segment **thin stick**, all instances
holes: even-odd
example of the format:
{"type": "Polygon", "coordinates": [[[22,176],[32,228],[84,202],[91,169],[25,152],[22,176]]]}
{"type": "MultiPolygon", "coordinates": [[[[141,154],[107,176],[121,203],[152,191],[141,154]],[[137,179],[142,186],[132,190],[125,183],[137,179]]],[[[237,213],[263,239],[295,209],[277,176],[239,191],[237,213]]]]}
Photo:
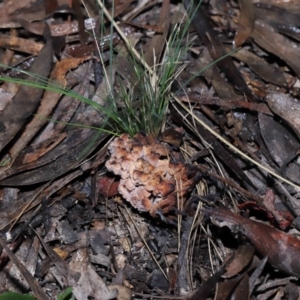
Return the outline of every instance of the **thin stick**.
{"type": "Polygon", "coordinates": [[[179,105],[187,112],[201,125],[214,136],[229,147],[236,152],[241,156],[244,158],[270,174],[288,184],[294,187],[299,191],[300,190],[300,186],[299,186],[288,180],[277,174],[273,171],[268,168],[257,162],[247,155],[234,146],[211,128],[204,122],[191,111],[188,107],[184,105],[180,99],[173,94],[172,95],[172,96],[179,105]]]}
{"type": "Polygon", "coordinates": [[[102,1],[98,0],[97,1],[99,5],[103,11],[105,15],[113,25],[113,26],[121,37],[125,43],[126,45],[134,55],[141,63],[150,74],[153,75],[154,73],[154,72],[150,66],[146,63],[140,55],[135,48],[133,48],[123,32],[118,25],[114,20],[108,11],[105,7],[102,1]]]}
{"type": "Polygon", "coordinates": [[[125,205],[125,209],[135,228],[139,235],[152,258],[155,262],[160,270],[167,280],[168,280],[168,276],[167,275],[164,271],[155,257],[149,246],[143,236],[139,230],[138,226],[137,226],[132,217],[126,206],[125,205]]]}

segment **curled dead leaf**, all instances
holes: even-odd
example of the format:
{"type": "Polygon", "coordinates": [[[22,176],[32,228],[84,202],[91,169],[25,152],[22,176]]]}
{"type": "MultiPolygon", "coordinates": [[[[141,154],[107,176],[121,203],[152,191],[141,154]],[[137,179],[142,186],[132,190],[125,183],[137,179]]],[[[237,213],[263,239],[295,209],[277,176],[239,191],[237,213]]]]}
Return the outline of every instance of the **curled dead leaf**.
{"type": "Polygon", "coordinates": [[[112,285],[108,286],[109,291],[116,290],[118,291],[118,294],[116,298],[118,300],[130,300],[131,298],[132,293],[130,289],[124,286],[118,285],[112,285]]]}
{"type": "MultiPolygon", "coordinates": [[[[251,240],[257,251],[263,256],[267,256],[270,263],[276,268],[289,274],[300,277],[300,263],[298,258],[298,254],[300,250],[300,240],[284,232],[275,229],[262,223],[250,220],[223,208],[215,208],[212,210],[203,210],[219,221],[225,222],[225,226],[235,225],[239,225],[240,231],[251,240]]],[[[224,226],[221,223],[220,226],[224,226]]]]}

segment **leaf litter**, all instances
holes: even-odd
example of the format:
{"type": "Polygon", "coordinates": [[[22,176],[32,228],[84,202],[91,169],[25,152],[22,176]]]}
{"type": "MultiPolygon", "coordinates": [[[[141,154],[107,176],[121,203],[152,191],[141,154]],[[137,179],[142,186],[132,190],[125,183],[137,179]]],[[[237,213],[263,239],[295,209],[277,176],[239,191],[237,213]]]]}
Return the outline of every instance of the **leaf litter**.
{"type": "Polygon", "coordinates": [[[205,1],[200,6],[188,0],[181,3],[164,0],[161,5],[147,1],[114,1],[95,5],[94,1],[53,1],[12,3],[8,1],[1,1],[0,42],[1,83],[0,104],[0,174],[1,292],[31,293],[39,299],[56,299],[71,286],[74,299],[205,299],[214,297],[218,299],[298,299],[300,269],[298,260],[299,244],[299,119],[299,6],[297,1],[205,1]]]}

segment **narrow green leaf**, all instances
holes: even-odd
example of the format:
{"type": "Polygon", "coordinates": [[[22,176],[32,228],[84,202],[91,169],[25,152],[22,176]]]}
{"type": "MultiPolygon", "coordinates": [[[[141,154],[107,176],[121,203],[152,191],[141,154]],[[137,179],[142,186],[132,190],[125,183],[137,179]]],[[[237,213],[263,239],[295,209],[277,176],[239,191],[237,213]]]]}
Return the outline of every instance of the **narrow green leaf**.
{"type": "Polygon", "coordinates": [[[0,300],[36,300],[36,298],[32,296],[27,294],[23,295],[18,293],[12,292],[7,292],[5,293],[0,295],[0,300]]]}
{"type": "Polygon", "coordinates": [[[72,287],[69,287],[57,296],[57,300],[69,300],[74,299],[74,296],[72,294],[72,287]]]}

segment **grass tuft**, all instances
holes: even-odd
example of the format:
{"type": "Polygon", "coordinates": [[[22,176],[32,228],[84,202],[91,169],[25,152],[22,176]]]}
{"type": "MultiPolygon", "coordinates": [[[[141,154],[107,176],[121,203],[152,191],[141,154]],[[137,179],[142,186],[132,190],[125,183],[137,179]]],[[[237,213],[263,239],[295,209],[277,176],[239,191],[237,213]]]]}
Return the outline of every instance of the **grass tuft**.
{"type": "MultiPolygon", "coordinates": [[[[137,58],[134,49],[130,46],[128,49],[130,58],[136,78],[136,82],[129,86],[122,82],[118,92],[111,87],[114,65],[113,61],[115,58],[112,54],[116,51],[110,43],[110,58],[108,71],[104,70],[108,88],[107,92],[106,105],[102,106],[96,102],[84,97],[69,89],[58,86],[57,83],[32,73],[18,69],[17,70],[28,76],[27,80],[0,76],[0,81],[12,82],[17,84],[21,84],[59,93],[81,101],[91,106],[105,116],[107,120],[98,130],[112,133],[116,135],[123,133],[128,133],[132,136],[139,132],[154,136],[158,135],[165,121],[170,99],[170,91],[172,83],[179,74],[180,60],[182,53],[186,53],[188,46],[181,46],[190,25],[189,21],[181,28],[183,21],[173,29],[167,40],[161,63],[157,64],[152,68],[146,67],[141,57],[137,58]]],[[[103,63],[101,50],[98,49],[101,62],[103,63]]],[[[80,126],[84,124],[75,124],[69,123],[70,126],[80,126]]],[[[59,123],[59,120],[48,120],[59,123]]],[[[129,45],[128,40],[125,44],[129,45]]],[[[115,24],[112,20],[111,24],[115,24]]]]}

